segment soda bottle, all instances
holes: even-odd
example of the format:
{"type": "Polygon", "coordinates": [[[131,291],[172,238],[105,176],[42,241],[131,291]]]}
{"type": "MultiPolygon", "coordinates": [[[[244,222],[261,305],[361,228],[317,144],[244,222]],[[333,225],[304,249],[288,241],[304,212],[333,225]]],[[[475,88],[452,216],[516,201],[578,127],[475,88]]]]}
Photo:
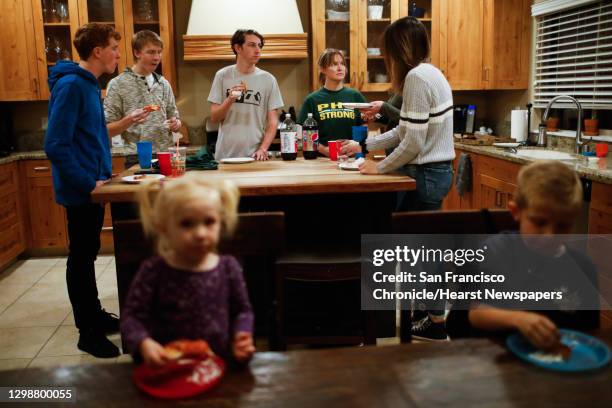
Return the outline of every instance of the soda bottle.
{"type": "Polygon", "coordinates": [[[313,117],[313,113],[308,113],[308,118],[304,121],[302,131],[303,147],[303,151],[304,159],[308,160],[312,159],[316,159],[318,154],[318,125],[316,121],[313,117]]]}
{"type": "Polygon", "coordinates": [[[291,114],[287,114],[283,123],[281,127],[280,133],[281,145],[281,156],[283,160],[295,160],[297,157],[297,137],[296,126],[291,118],[291,114]]]}

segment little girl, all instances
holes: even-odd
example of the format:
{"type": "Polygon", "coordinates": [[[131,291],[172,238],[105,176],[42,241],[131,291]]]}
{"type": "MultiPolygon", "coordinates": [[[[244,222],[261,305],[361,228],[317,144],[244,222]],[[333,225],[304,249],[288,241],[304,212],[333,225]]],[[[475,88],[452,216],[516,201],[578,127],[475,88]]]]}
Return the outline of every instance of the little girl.
{"type": "Polygon", "coordinates": [[[196,173],[190,173],[178,179],[163,183],[155,181],[143,185],[138,193],[142,222],[146,234],[156,238],[159,257],[153,257],[143,262],[131,286],[121,317],[122,337],[129,351],[136,356],[141,355],[147,364],[162,365],[169,359],[162,345],[181,338],[206,340],[214,352],[227,359],[232,357],[241,362],[249,360],[255,351],[252,337],[253,315],[240,265],[234,257],[225,255],[221,256],[216,253],[220,235],[232,233],[237,221],[238,188],[228,182],[213,182],[196,173]]]}

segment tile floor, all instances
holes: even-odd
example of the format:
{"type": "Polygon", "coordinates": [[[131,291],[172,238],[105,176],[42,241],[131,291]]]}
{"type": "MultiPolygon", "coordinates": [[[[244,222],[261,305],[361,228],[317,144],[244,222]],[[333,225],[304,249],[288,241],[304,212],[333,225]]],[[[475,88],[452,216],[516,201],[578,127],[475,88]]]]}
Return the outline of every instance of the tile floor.
{"type": "MultiPolygon", "coordinates": [[[[65,283],[65,269],[66,257],[61,258],[37,258],[18,261],[0,274],[0,370],[34,367],[60,366],[84,363],[113,363],[119,361],[130,361],[130,357],[126,355],[111,359],[98,359],[81,351],[76,347],[78,332],[75,327],[65,283]]],[[[96,273],[99,295],[103,306],[108,312],[118,313],[117,287],[114,260],[113,256],[100,256],[96,262],[96,273]]],[[[115,344],[120,345],[119,334],[109,337],[115,344]]]]}
{"type": "MultiPolygon", "coordinates": [[[[131,357],[127,355],[109,359],[98,359],[81,351],[76,347],[78,332],[75,327],[65,283],[65,269],[66,257],[60,258],[36,258],[18,261],[0,273],[0,370],[20,369],[30,367],[47,367],[73,365],[84,363],[102,364],[131,361],[131,357]]],[[[116,270],[113,256],[99,256],[96,262],[96,273],[99,295],[102,305],[107,311],[118,314],[119,309],[117,295],[116,270]]],[[[378,339],[378,345],[397,344],[400,340],[396,338],[378,339]]],[[[116,345],[120,347],[120,336],[117,334],[109,337],[116,345]]]]}

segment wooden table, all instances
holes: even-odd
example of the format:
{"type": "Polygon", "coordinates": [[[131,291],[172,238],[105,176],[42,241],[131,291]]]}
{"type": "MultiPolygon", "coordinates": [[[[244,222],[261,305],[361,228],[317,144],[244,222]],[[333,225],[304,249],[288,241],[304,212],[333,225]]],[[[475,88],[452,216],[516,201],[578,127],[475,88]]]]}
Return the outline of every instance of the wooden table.
{"type": "MultiPolygon", "coordinates": [[[[285,161],[278,159],[241,164],[219,164],[219,169],[215,171],[203,171],[206,177],[215,180],[232,180],[238,185],[242,196],[250,197],[338,193],[366,193],[406,191],[415,189],[415,181],[409,177],[394,174],[386,175],[362,175],[357,171],[347,171],[338,169],[336,163],[325,158],[320,158],[316,160],[306,160],[299,158],[294,161],[285,161]]],[[[91,195],[94,202],[128,202],[133,201],[137,185],[121,183],[121,177],[132,174],[137,170],[139,166],[135,166],[116,177],[109,183],[95,190],[91,195]]]]}
{"type": "MultiPolygon", "coordinates": [[[[406,344],[397,346],[296,351],[283,353],[258,353],[247,369],[229,371],[218,387],[209,393],[181,403],[186,405],[208,407],[289,407],[293,408],[330,407],[471,407],[550,407],[608,407],[612,405],[612,370],[610,366],[591,373],[561,373],[544,370],[520,361],[502,346],[488,339],[470,339],[443,343],[406,344]]],[[[106,407],[167,406],[167,402],[155,400],[138,392],[131,380],[131,363],[113,365],[92,365],[50,369],[31,369],[0,372],[0,386],[75,386],[79,405],[106,407]]],[[[612,332],[601,333],[597,336],[612,346],[612,332]]]]}

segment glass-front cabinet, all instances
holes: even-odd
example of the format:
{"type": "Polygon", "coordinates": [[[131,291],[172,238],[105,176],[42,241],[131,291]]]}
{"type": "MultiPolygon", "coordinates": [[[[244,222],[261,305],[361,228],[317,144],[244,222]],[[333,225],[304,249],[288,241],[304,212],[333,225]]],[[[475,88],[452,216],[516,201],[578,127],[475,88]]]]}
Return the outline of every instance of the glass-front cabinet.
{"type": "Polygon", "coordinates": [[[40,87],[39,95],[42,99],[46,99],[50,96],[47,84],[48,72],[60,59],[78,60],[78,55],[72,43],[73,36],[79,26],[78,0],[32,0],[35,33],[38,53],[38,72],[40,87]]]}
{"type": "MultiPolygon", "coordinates": [[[[437,6],[437,0],[420,0],[416,1],[402,0],[315,0],[311,1],[312,13],[313,50],[312,57],[312,89],[316,89],[320,86],[317,62],[319,55],[327,48],[341,49],[345,54],[347,62],[347,77],[345,82],[352,87],[364,92],[384,92],[390,88],[390,78],[385,66],[382,43],[384,30],[392,22],[405,15],[413,15],[426,25],[432,39],[432,14],[437,6]]],[[[432,45],[432,58],[436,60],[437,50],[432,45]]],[[[431,42],[437,45],[437,38],[431,42]]]]}
{"type": "Polygon", "coordinates": [[[176,91],[176,74],[174,54],[173,0],[23,0],[31,1],[35,35],[38,82],[38,94],[40,99],[48,99],[50,95],[47,83],[49,71],[60,59],[79,61],[79,57],[72,43],[76,30],[83,24],[94,22],[112,25],[121,35],[120,48],[121,57],[117,68],[113,74],[102,75],[98,80],[104,92],[109,81],[134,62],[131,50],[132,35],[139,30],[148,29],[159,34],[164,44],[164,50],[158,72],[166,77],[176,91]]]}

